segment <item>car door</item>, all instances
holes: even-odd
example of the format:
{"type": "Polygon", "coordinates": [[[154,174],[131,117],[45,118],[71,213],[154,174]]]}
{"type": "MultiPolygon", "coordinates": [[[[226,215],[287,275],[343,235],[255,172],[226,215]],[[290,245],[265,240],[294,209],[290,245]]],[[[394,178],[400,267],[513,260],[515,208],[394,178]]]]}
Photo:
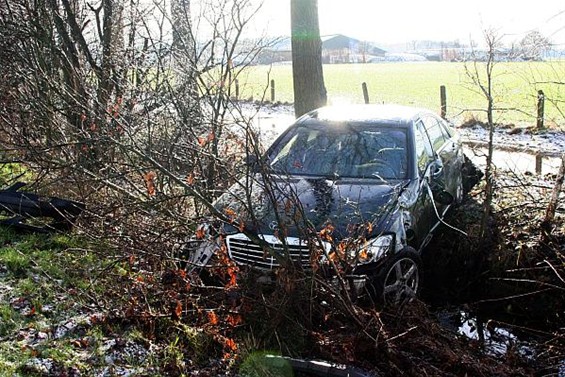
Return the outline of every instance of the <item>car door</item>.
{"type": "Polygon", "coordinates": [[[463,197],[463,186],[462,171],[465,159],[461,142],[458,134],[451,128],[447,122],[440,118],[438,118],[439,125],[445,135],[446,141],[444,145],[444,149],[441,151],[440,156],[446,166],[446,178],[447,189],[455,198],[456,202],[460,202],[463,197]]]}
{"type": "MultiPolygon", "coordinates": [[[[419,249],[423,248],[430,240],[430,233],[437,221],[433,205],[433,198],[430,197],[429,192],[424,184],[420,184],[419,187],[418,197],[411,211],[413,218],[412,228],[415,233],[415,240],[413,240],[413,246],[419,249]]],[[[422,119],[418,119],[414,124],[414,139],[417,169],[420,180],[423,183],[424,177],[431,164],[436,158],[422,119]]]]}
{"type": "Polygon", "coordinates": [[[462,194],[457,191],[461,189],[462,183],[461,177],[462,151],[461,146],[458,139],[450,132],[449,128],[442,119],[431,114],[429,114],[421,118],[431,143],[434,155],[440,158],[442,165],[442,172],[433,176],[434,183],[440,188],[452,194],[454,198],[458,198],[462,194]]]}

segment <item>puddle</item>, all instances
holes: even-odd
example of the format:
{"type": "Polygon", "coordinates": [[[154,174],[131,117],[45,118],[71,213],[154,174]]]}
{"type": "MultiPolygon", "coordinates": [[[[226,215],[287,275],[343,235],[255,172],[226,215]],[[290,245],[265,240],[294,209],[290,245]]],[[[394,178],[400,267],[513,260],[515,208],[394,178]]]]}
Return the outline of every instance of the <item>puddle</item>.
{"type": "Polygon", "coordinates": [[[553,365],[544,364],[545,376],[565,377],[565,359],[563,355],[555,354],[555,350],[551,351],[546,342],[554,337],[549,333],[544,335],[533,330],[511,326],[492,319],[486,319],[459,307],[459,308],[439,310],[436,315],[440,324],[445,328],[478,344],[485,354],[499,358],[519,356],[523,360],[534,365],[539,357],[547,356],[548,351],[553,352],[557,357],[553,358],[553,365]]]}
{"type": "MultiPolygon", "coordinates": [[[[508,151],[498,149],[493,152],[493,163],[498,169],[520,173],[545,174],[549,173],[554,174],[558,172],[561,162],[560,158],[549,155],[538,155],[526,152],[508,151]]],[[[472,160],[475,165],[484,170],[486,163],[487,148],[471,148],[465,145],[464,150],[465,154],[472,160]]]]}
{"type": "Polygon", "coordinates": [[[477,341],[481,346],[486,354],[498,357],[507,355],[510,352],[516,353],[527,360],[534,360],[537,353],[535,343],[530,340],[523,340],[509,328],[498,325],[496,321],[490,320],[483,320],[472,314],[463,310],[456,310],[452,311],[442,311],[436,314],[442,326],[452,331],[469,339],[477,341]]]}

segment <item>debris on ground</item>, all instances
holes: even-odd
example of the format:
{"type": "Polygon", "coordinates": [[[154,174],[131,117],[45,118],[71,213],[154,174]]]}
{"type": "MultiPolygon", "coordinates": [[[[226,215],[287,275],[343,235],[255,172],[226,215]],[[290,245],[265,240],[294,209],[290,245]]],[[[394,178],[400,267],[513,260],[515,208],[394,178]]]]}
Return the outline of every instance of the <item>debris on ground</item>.
{"type": "Polygon", "coordinates": [[[78,217],[85,208],[84,204],[79,202],[55,197],[43,197],[33,193],[19,190],[27,184],[19,181],[6,189],[0,190],[0,213],[3,213],[11,217],[0,220],[0,225],[11,226],[18,230],[38,232],[59,231],[70,231],[78,217]],[[34,224],[30,224],[34,219],[47,218],[51,221],[34,224]]]}

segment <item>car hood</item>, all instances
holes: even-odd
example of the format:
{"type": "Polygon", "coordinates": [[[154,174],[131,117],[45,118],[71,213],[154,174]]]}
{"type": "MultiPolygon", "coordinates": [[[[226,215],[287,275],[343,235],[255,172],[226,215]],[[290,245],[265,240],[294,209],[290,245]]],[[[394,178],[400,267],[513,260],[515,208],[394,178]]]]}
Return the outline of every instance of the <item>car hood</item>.
{"type": "Polygon", "coordinates": [[[296,177],[269,177],[270,184],[266,185],[263,179],[247,180],[253,184],[245,190],[242,182],[237,183],[215,203],[215,208],[232,218],[227,228],[233,230],[245,227],[247,231],[259,234],[272,234],[284,229],[285,236],[304,236],[304,230],[313,227],[317,232],[331,224],[334,237],[341,238],[346,237],[361,224],[369,224],[370,233],[374,235],[390,230],[391,218],[398,207],[398,198],[408,181],[385,182],[374,179],[345,179],[331,180],[324,178],[296,177]]]}

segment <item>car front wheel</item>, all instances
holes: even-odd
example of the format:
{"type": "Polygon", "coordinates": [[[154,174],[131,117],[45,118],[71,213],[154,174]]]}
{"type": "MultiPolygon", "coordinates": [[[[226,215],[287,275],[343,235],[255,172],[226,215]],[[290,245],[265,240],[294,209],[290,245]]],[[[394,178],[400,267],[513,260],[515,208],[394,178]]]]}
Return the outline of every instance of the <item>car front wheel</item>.
{"type": "Polygon", "coordinates": [[[421,268],[421,259],[418,253],[411,247],[407,246],[399,252],[391,256],[376,275],[373,282],[374,292],[379,301],[386,305],[399,305],[407,302],[414,298],[417,294],[420,286],[421,268]]]}

